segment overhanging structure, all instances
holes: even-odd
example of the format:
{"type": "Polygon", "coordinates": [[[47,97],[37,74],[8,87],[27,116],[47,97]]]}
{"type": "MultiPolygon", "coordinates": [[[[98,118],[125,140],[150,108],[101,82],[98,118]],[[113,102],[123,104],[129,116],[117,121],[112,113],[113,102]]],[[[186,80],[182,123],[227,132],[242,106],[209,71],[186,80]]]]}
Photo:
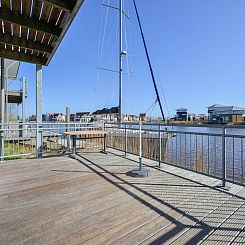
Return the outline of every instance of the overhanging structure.
{"type": "MultiPolygon", "coordinates": [[[[78,12],[84,0],[16,0],[12,1],[8,0],[0,0],[0,46],[1,68],[1,80],[0,87],[1,91],[0,96],[0,121],[2,125],[4,125],[5,89],[4,81],[7,77],[5,70],[5,59],[11,59],[17,61],[27,62],[36,64],[36,121],[37,125],[36,136],[36,151],[37,157],[42,157],[42,132],[38,128],[42,127],[42,65],[48,65],[55,53],[58,47],[74,18],[78,12]]],[[[3,131],[0,131],[0,156],[4,155],[4,135],[3,131]]]]}
{"type": "Polygon", "coordinates": [[[16,0],[12,1],[6,0],[2,0],[0,10],[0,27],[1,31],[0,38],[0,57],[5,58],[33,63],[41,65],[48,65],[70,25],[77,13],[84,0],[23,0],[16,0]]]}

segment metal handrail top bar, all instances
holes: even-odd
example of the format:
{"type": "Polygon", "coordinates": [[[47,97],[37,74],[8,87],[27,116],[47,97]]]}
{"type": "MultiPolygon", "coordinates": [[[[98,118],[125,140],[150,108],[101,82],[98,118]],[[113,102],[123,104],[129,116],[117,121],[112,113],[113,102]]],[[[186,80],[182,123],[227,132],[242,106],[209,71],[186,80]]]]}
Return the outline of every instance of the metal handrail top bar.
{"type": "Polygon", "coordinates": [[[141,123],[143,127],[144,126],[159,126],[159,125],[163,127],[165,126],[170,127],[174,126],[183,127],[193,127],[200,128],[204,127],[219,128],[234,128],[245,129],[245,125],[223,125],[205,124],[183,124],[165,123],[155,123],[141,122],[124,122],[120,123],[116,122],[107,122],[104,124],[119,125],[139,125],[139,123],[141,123]]]}
{"type": "MultiPolygon", "coordinates": [[[[223,133],[213,133],[197,132],[190,132],[192,131],[187,132],[175,130],[167,130],[161,129],[160,132],[165,132],[170,134],[172,133],[176,133],[192,135],[197,135],[214,136],[223,136],[223,133]]],[[[245,138],[245,135],[231,134],[225,134],[225,137],[243,138],[245,138]]],[[[152,132],[157,133],[160,131],[156,129],[143,129],[142,132],[152,132]]],[[[135,128],[131,128],[126,130],[139,131],[139,129],[135,128]]],[[[105,128],[112,129],[116,129],[113,127],[107,127],[105,128]]],[[[125,130],[123,127],[122,130],[125,130]]]]}

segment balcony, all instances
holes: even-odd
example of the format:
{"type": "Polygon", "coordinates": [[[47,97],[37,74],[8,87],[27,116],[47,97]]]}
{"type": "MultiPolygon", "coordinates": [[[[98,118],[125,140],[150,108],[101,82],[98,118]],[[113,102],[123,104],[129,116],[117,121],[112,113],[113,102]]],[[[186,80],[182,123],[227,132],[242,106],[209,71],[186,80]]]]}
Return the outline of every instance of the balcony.
{"type": "MultiPolygon", "coordinates": [[[[49,124],[49,134],[47,125],[42,125],[43,137],[47,137],[54,144],[42,149],[44,154],[46,150],[47,157],[35,159],[31,151],[25,154],[23,146],[27,146],[29,138],[35,137],[30,130],[34,132],[35,128],[21,128],[22,134],[29,129],[29,136],[19,148],[19,152],[16,156],[30,158],[1,162],[0,167],[0,240],[2,244],[245,244],[245,189],[243,184],[238,185],[227,180],[226,187],[221,189],[221,179],[215,176],[201,174],[202,165],[198,166],[197,172],[188,170],[188,165],[184,166],[185,159],[178,158],[180,166],[168,163],[171,159],[171,155],[162,155],[161,169],[158,167],[159,161],[152,159],[158,155],[152,151],[152,157],[145,155],[142,166],[150,171],[150,177],[144,178],[135,178],[128,175],[129,171],[139,166],[138,155],[132,152],[140,134],[137,127],[129,129],[135,133],[126,130],[127,141],[128,145],[123,141],[119,150],[119,137],[123,136],[125,131],[111,124],[108,128],[113,132],[108,140],[108,155],[97,152],[84,152],[84,142],[80,142],[81,151],[77,153],[77,159],[71,158],[69,154],[64,154],[65,139],[61,132],[65,130],[61,123],[56,129],[53,124],[49,124]],[[125,157],[124,145],[129,148],[125,157]]],[[[153,129],[146,141],[142,137],[143,150],[146,143],[154,142],[153,129]]],[[[4,160],[8,155],[14,157],[11,150],[7,152],[12,142],[7,142],[4,160]]],[[[80,130],[79,125],[68,125],[70,130],[80,130]]],[[[179,142],[178,133],[173,139],[179,142]]],[[[94,149],[95,143],[88,146],[94,149]]],[[[14,128],[5,131],[11,133],[14,128]]],[[[195,137],[201,133],[192,133],[195,137]]],[[[219,160],[215,163],[219,169],[219,160]]],[[[142,150],[143,156],[148,151],[142,150]]],[[[221,136],[216,132],[216,138],[221,136]]],[[[96,144],[101,144],[96,138],[96,144]]],[[[169,141],[169,147],[173,142],[169,141]]]]}

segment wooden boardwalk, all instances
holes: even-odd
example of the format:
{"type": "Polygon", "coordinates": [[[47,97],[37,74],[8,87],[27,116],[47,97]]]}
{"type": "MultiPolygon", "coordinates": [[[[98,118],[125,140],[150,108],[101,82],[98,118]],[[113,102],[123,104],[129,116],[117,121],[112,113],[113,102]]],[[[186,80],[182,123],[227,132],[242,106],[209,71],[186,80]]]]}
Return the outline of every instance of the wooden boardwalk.
{"type": "Polygon", "coordinates": [[[245,244],[245,189],[231,184],[227,192],[214,187],[219,181],[188,172],[173,167],[165,166],[160,170],[153,167],[156,163],[144,160],[151,172],[151,177],[142,179],[126,176],[126,172],[137,166],[137,163],[112,154],[106,155],[98,153],[83,154],[76,160],[72,159],[67,156],[29,160],[19,160],[6,162],[0,165],[0,244],[124,244],[245,244]]]}

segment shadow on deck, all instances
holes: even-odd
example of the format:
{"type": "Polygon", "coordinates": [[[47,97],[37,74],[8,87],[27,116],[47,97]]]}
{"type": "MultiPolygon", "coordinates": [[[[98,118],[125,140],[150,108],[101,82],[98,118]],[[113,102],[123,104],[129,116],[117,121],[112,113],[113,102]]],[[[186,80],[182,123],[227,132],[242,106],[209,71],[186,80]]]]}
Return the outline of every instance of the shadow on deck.
{"type": "Polygon", "coordinates": [[[142,179],[129,177],[125,173],[133,168],[137,167],[137,163],[113,154],[106,155],[98,153],[91,154],[80,154],[76,160],[66,157],[57,157],[34,160],[22,160],[9,162],[0,166],[0,244],[143,244],[245,244],[245,193],[244,188],[233,185],[226,191],[216,188],[217,180],[195,174],[169,166],[165,166],[160,170],[154,167],[155,163],[149,160],[145,161],[146,165],[151,171],[151,177],[142,179]]]}

